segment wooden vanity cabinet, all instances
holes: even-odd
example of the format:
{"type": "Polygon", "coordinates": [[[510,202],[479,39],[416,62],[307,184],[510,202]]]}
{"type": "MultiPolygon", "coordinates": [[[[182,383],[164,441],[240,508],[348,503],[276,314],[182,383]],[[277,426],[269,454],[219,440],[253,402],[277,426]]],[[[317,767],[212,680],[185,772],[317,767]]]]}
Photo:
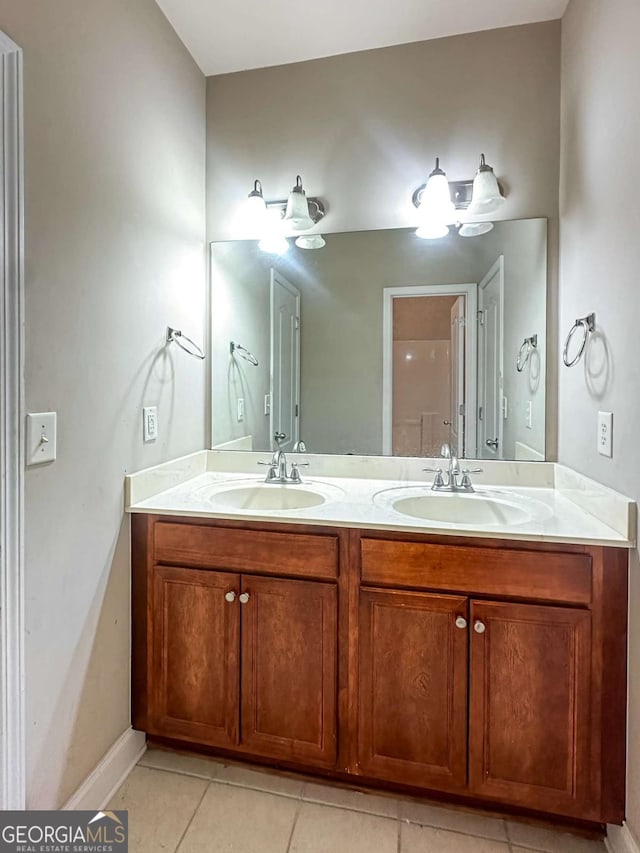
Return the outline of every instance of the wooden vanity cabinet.
{"type": "Polygon", "coordinates": [[[311,527],[138,515],[133,517],[133,725],[166,742],[191,744],[298,769],[407,791],[448,793],[485,807],[515,809],[597,824],[621,822],[624,816],[626,673],[627,551],[622,549],[311,527]]]}
{"type": "Polygon", "coordinates": [[[307,578],[310,573],[337,575],[335,536],[323,542],[311,537],[313,564],[304,563],[304,553],[295,548],[296,541],[276,533],[273,543],[280,560],[265,565],[265,554],[252,553],[249,531],[177,524],[134,519],[134,724],[153,735],[304,764],[331,767],[335,766],[337,743],[337,592],[335,583],[307,578]],[[184,542],[176,549],[178,560],[203,566],[209,563],[213,568],[195,568],[188,565],[170,566],[154,561],[158,551],[164,559],[180,537],[180,528],[184,529],[184,542]],[[271,570],[295,577],[277,577],[217,569],[224,561],[237,570],[242,559],[256,571],[271,570]],[[202,548],[205,541],[219,546],[225,537],[235,549],[226,555],[202,548]],[[145,597],[147,618],[137,621],[145,597]]]}

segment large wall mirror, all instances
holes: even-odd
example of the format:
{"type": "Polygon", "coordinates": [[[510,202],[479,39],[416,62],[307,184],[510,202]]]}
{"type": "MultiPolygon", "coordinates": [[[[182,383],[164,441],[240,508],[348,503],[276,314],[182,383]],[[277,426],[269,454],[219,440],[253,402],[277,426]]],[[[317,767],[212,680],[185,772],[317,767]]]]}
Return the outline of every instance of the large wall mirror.
{"type": "Polygon", "coordinates": [[[545,381],[547,269],[547,222],[542,219],[497,222],[489,233],[465,238],[454,232],[440,240],[420,240],[412,229],[327,234],[322,248],[302,249],[291,240],[289,251],[280,255],[263,252],[255,240],[214,243],[211,247],[212,446],[261,451],[304,448],[311,453],[437,457],[445,441],[462,457],[537,460],[545,459],[545,381]]]}

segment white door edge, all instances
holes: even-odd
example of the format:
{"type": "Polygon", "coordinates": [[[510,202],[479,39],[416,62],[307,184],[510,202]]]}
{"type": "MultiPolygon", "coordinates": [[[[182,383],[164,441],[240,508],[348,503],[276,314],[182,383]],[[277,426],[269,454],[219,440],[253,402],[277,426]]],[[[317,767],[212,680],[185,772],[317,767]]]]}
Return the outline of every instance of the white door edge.
{"type": "Polygon", "coordinates": [[[26,807],[25,683],[24,668],[24,306],[23,58],[21,49],[0,31],[0,82],[3,108],[0,114],[0,132],[3,138],[1,167],[3,178],[0,194],[0,227],[4,236],[4,253],[0,259],[0,469],[0,668],[0,810],[20,810],[26,807]]]}
{"type": "Polygon", "coordinates": [[[478,283],[462,283],[464,284],[422,285],[384,288],[383,293],[383,379],[382,402],[382,455],[392,456],[393,386],[393,298],[448,295],[466,297],[467,321],[465,328],[466,372],[465,388],[466,422],[465,444],[468,458],[476,457],[477,379],[477,331],[475,319],[477,315],[478,297],[478,283]]]}

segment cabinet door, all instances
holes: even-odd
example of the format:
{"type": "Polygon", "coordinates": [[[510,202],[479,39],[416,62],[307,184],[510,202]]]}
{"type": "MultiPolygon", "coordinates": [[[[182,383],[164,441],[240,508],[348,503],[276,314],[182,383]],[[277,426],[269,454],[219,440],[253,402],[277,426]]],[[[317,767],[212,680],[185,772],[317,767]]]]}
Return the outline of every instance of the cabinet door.
{"type": "Polygon", "coordinates": [[[417,786],[458,791],[466,785],[468,641],[467,611],[469,602],[465,597],[389,591],[362,590],[360,597],[359,623],[359,766],[364,774],[417,786]]]}
{"type": "Polygon", "coordinates": [[[242,636],[242,741],[244,747],[262,755],[326,766],[334,766],[336,758],[337,701],[336,691],[337,671],[337,591],[334,585],[319,582],[243,576],[241,602],[242,636]]]}
{"type": "Polygon", "coordinates": [[[213,746],[230,746],[238,743],[239,689],[239,605],[237,596],[240,580],[239,575],[182,568],[157,566],[154,571],[152,624],[151,721],[152,733],[179,738],[213,746]],[[235,601],[226,600],[227,593],[235,593],[235,601]]]}
{"type": "Polygon", "coordinates": [[[559,607],[473,602],[471,608],[470,786],[473,793],[536,809],[578,814],[589,806],[590,692],[590,612],[559,607]]]}

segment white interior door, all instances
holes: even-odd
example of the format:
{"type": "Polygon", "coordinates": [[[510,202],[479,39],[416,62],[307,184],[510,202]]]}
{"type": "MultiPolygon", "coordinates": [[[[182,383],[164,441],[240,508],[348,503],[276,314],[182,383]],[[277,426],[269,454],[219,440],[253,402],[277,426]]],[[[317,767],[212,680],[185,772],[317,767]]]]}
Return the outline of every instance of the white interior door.
{"type": "Polygon", "coordinates": [[[299,437],[300,397],[300,291],[277,271],[271,269],[271,337],[270,426],[272,449],[279,447],[285,450],[292,450],[299,437]]]}
{"type": "Polygon", "coordinates": [[[479,343],[478,374],[479,396],[478,427],[478,454],[479,458],[496,459],[503,459],[503,327],[504,305],[504,260],[501,256],[479,285],[479,343]]]}
{"type": "Polygon", "coordinates": [[[465,298],[460,295],[451,309],[450,358],[451,403],[450,422],[450,444],[456,454],[460,457],[464,457],[465,435],[465,311],[465,298]]]}

